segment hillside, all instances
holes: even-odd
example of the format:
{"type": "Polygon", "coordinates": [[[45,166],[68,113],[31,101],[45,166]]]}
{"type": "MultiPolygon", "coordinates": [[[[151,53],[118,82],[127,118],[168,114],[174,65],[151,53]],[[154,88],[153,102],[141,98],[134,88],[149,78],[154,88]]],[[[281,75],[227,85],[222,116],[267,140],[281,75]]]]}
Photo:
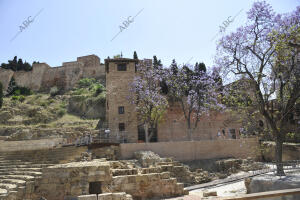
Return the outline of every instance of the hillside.
{"type": "Polygon", "coordinates": [[[78,82],[76,87],[69,91],[64,93],[60,91],[56,88],[52,88],[49,94],[45,93],[36,93],[26,96],[15,94],[4,98],[4,103],[2,109],[0,109],[0,137],[9,140],[15,140],[34,139],[54,137],[61,137],[72,138],[88,133],[96,132],[96,127],[99,120],[105,121],[105,88],[94,79],[83,79],[78,82]]]}

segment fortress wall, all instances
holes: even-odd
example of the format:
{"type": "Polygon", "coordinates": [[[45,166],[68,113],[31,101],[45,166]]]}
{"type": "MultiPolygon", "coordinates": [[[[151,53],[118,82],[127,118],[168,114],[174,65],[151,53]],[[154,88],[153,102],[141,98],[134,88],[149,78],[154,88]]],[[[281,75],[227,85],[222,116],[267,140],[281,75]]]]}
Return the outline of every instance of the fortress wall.
{"type": "Polygon", "coordinates": [[[77,63],[73,63],[72,66],[63,66],[65,74],[65,82],[66,84],[64,89],[68,90],[74,87],[78,81],[82,78],[82,73],[84,66],[84,64],[80,62],[75,62],[77,63]]]}
{"type": "Polygon", "coordinates": [[[31,76],[32,83],[30,88],[35,91],[36,91],[40,90],[42,83],[44,80],[44,76],[46,71],[51,68],[48,64],[44,63],[40,63],[42,64],[37,64],[33,65],[33,68],[31,76]]]}
{"type": "MultiPolygon", "coordinates": [[[[192,138],[195,140],[208,140],[217,139],[217,133],[223,129],[226,131],[225,138],[230,138],[228,134],[228,129],[235,129],[236,131],[237,138],[239,138],[239,130],[242,126],[240,122],[233,120],[233,116],[231,114],[223,112],[225,113],[212,113],[208,116],[203,116],[199,121],[196,129],[192,133],[192,138]]],[[[164,116],[163,120],[159,123],[158,128],[158,142],[174,141],[178,141],[189,140],[188,133],[187,121],[185,120],[184,115],[180,106],[176,103],[171,105],[164,116]]],[[[194,122],[192,122],[192,127],[194,126],[194,122]]]]}
{"type": "Polygon", "coordinates": [[[43,79],[40,90],[43,91],[49,91],[52,87],[56,86],[58,88],[64,88],[65,84],[65,75],[64,68],[60,67],[53,67],[48,69],[45,71],[43,79]]]}
{"type": "Polygon", "coordinates": [[[27,72],[23,71],[18,71],[13,73],[15,74],[13,75],[15,79],[17,85],[25,87],[31,87],[32,83],[32,71],[27,72]]]}
{"type": "Polygon", "coordinates": [[[3,86],[3,90],[6,91],[8,87],[10,81],[14,73],[12,70],[1,69],[0,67],[0,82],[1,82],[3,86]]]}
{"type": "Polygon", "coordinates": [[[105,66],[102,64],[100,64],[100,59],[95,55],[90,55],[88,56],[78,57],[76,61],[68,62],[64,62],[63,66],[57,67],[51,67],[45,63],[39,63],[33,64],[33,70],[28,72],[23,71],[19,71],[15,72],[10,70],[0,69],[0,80],[4,86],[4,90],[6,90],[10,81],[12,76],[15,78],[17,85],[27,87],[35,91],[49,91],[51,87],[57,86],[58,88],[68,90],[74,87],[78,81],[82,78],[95,78],[99,80],[103,83],[105,83],[105,66]]]}

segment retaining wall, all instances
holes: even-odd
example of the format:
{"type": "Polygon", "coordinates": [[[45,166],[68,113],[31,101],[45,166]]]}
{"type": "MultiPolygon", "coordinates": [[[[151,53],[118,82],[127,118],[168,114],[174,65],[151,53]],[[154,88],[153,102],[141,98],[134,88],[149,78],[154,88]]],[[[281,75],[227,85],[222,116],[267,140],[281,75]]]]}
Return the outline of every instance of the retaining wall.
{"type": "Polygon", "coordinates": [[[163,157],[173,157],[179,161],[188,161],[204,159],[221,158],[231,157],[238,158],[248,158],[246,157],[258,158],[259,154],[259,141],[255,138],[250,138],[248,139],[233,139],[211,140],[193,141],[171,142],[145,143],[136,143],[120,144],[120,155],[122,159],[129,159],[133,158],[134,152],[143,150],[147,150],[152,151],[158,154],[163,157]]]}
{"type": "Polygon", "coordinates": [[[0,152],[18,151],[29,150],[48,149],[53,147],[63,142],[64,139],[62,138],[52,138],[54,139],[49,139],[33,140],[15,141],[0,141],[0,152]]]}

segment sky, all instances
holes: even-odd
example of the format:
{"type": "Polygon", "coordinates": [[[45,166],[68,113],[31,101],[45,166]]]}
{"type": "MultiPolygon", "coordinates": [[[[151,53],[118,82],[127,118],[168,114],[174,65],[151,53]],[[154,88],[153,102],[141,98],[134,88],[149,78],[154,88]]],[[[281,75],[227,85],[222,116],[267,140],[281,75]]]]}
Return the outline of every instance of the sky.
{"type": "MultiPolygon", "coordinates": [[[[75,61],[77,57],[94,54],[100,57],[101,63],[106,58],[122,53],[123,57],[132,58],[135,50],[139,59],[151,58],[155,55],[162,60],[163,66],[169,66],[174,58],[179,64],[188,63],[193,64],[197,62],[203,62],[209,67],[213,65],[214,56],[216,52],[216,40],[222,36],[219,32],[221,26],[228,19],[234,19],[225,29],[225,35],[246,23],[246,13],[252,6],[253,0],[181,0],[60,0],[0,0],[0,63],[4,63],[16,56],[30,63],[34,61],[45,62],[53,67],[61,66],[63,62],[75,61]]],[[[300,0],[267,0],[272,6],[275,12],[280,13],[291,12],[300,4],[300,0]]]]}

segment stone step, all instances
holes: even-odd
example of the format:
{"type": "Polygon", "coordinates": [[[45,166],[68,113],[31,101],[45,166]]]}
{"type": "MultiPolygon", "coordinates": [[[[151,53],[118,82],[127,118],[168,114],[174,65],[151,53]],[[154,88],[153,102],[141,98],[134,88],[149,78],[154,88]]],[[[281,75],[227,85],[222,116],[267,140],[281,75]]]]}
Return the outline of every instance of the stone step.
{"type": "Polygon", "coordinates": [[[162,172],[163,171],[172,171],[174,167],[173,165],[161,165],[162,172]]]}
{"type": "Polygon", "coordinates": [[[6,160],[1,162],[0,160],[0,165],[3,165],[17,163],[21,163],[24,164],[22,163],[26,164],[30,164],[30,162],[27,162],[19,160],[6,160]]]}
{"type": "MultiPolygon", "coordinates": [[[[51,166],[53,166],[53,164],[32,164],[28,165],[10,165],[9,167],[12,168],[43,168],[51,166]]],[[[9,166],[1,166],[0,164],[0,169],[7,169],[8,167],[9,166]]]]}
{"type": "Polygon", "coordinates": [[[16,184],[18,186],[24,186],[26,182],[25,180],[13,179],[0,179],[0,183],[12,184],[16,184]]]}
{"type": "Polygon", "coordinates": [[[138,173],[137,169],[112,169],[111,172],[112,170],[112,175],[115,176],[131,175],[133,175],[138,174],[138,173]]]}
{"type": "MultiPolygon", "coordinates": [[[[1,197],[1,195],[7,194],[9,192],[5,189],[0,188],[0,197],[1,197]]],[[[5,195],[6,196],[6,195],[5,195]]],[[[4,196],[3,197],[4,197],[4,196]]]]}
{"type": "Polygon", "coordinates": [[[37,177],[26,175],[0,175],[0,179],[16,179],[28,181],[31,180],[35,180],[36,178],[40,178],[38,177],[37,177]]]}
{"type": "Polygon", "coordinates": [[[162,171],[163,170],[159,167],[154,167],[152,168],[142,168],[141,170],[141,174],[158,173],[161,173],[162,171]]]}
{"type": "Polygon", "coordinates": [[[41,176],[42,174],[42,172],[28,171],[9,171],[5,172],[0,172],[0,176],[3,175],[25,175],[37,177],[35,176],[41,176]]]}
{"type": "Polygon", "coordinates": [[[41,172],[42,170],[42,168],[11,168],[11,167],[6,169],[4,168],[0,168],[0,172],[15,171],[28,171],[41,172]]]}
{"type": "Polygon", "coordinates": [[[0,153],[0,157],[8,156],[23,155],[38,155],[36,154],[43,155],[49,155],[58,154],[75,153],[82,152],[87,150],[89,148],[85,147],[81,148],[76,147],[74,148],[69,149],[67,148],[63,148],[47,150],[42,150],[24,151],[20,151],[2,152],[0,153]]]}
{"type": "Polygon", "coordinates": [[[0,183],[0,188],[2,189],[6,189],[7,191],[14,190],[18,187],[17,186],[16,184],[0,183]]]}
{"type": "Polygon", "coordinates": [[[157,165],[174,165],[174,162],[159,162],[157,163],[155,164],[157,165]]]}

